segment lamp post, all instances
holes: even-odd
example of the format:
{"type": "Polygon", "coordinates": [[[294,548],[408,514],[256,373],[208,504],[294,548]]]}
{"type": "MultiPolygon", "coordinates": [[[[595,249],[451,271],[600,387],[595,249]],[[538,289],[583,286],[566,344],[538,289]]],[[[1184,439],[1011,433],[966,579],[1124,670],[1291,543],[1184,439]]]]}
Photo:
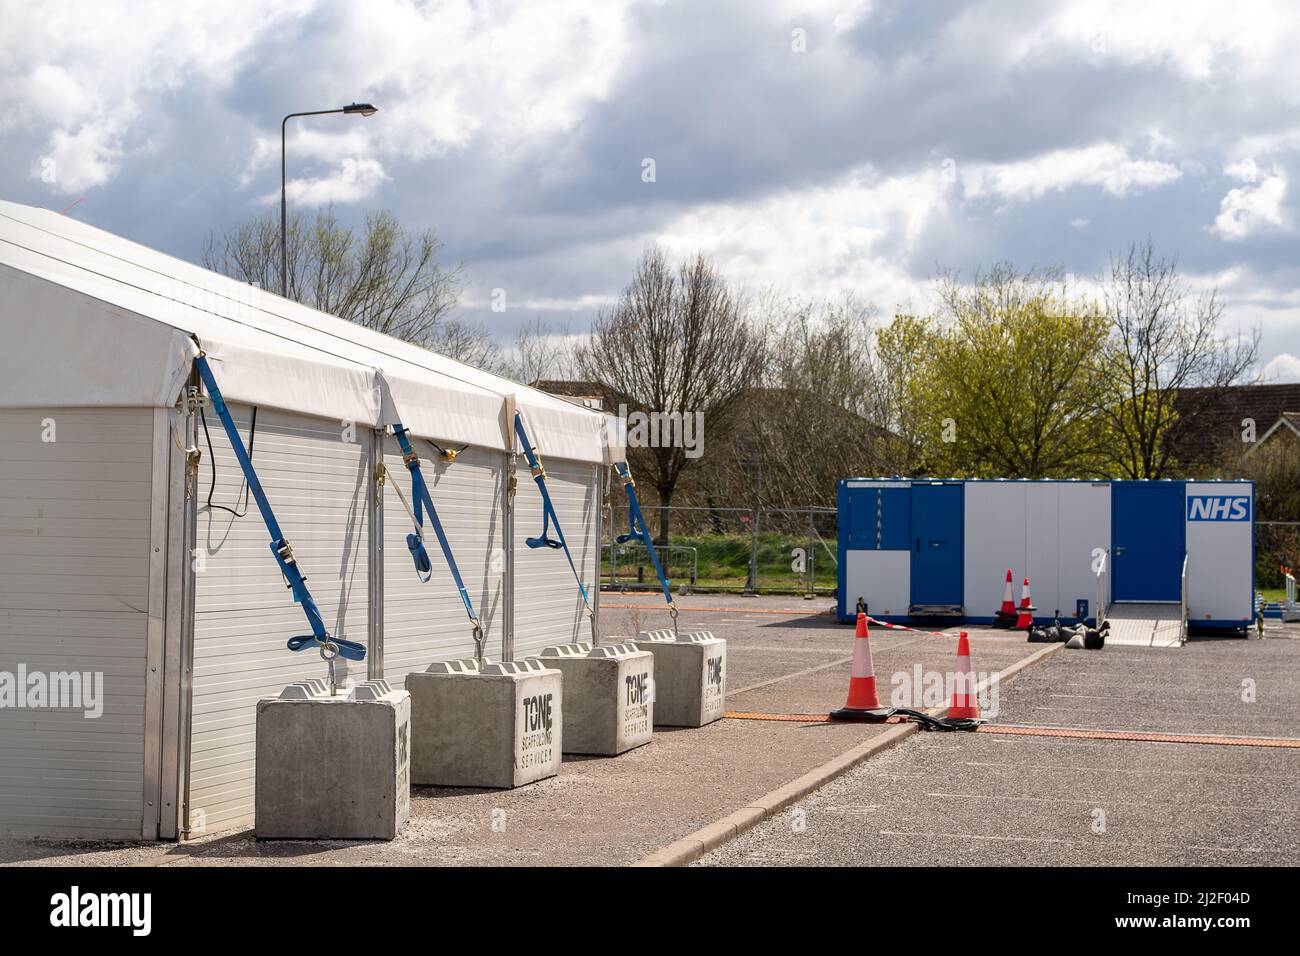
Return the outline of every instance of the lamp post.
{"type": "Polygon", "coordinates": [[[281,223],[281,296],[287,298],[287,235],[286,214],[287,210],[286,193],[286,160],[285,156],[286,130],[288,120],[295,117],[335,114],[357,114],[367,117],[374,115],[377,111],[376,107],[368,103],[353,103],[341,108],[317,111],[297,112],[286,115],[282,121],[282,156],[281,223]]]}

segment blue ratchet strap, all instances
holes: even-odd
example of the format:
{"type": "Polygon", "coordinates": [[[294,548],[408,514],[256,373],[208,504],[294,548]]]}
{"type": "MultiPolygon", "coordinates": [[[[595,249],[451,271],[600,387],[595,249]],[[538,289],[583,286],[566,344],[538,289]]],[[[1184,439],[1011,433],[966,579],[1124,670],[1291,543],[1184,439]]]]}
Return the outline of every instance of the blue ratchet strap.
{"type": "Polygon", "coordinates": [[[412,479],[413,515],[418,531],[407,535],[407,545],[412,555],[416,571],[422,583],[427,582],[432,575],[431,562],[423,542],[424,515],[426,511],[474,631],[474,639],[481,644],[482,634],[480,623],[461,575],[421,470],[419,459],[412,446],[406,429],[398,421],[392,427],[404,460],[412,479]]]}
{"type": "Polygon", "coordinates": [[[634,539],[640,539],[648,551],[666,601],[670,609],[675,612],[676,607],[671,595],[671,582],[667,579],[657,555],[656,549],[648,530],[635,489],[635,483],[630,473],[630,469],[626,462],[616,462],[614,468],[624,486],[629,502],[629,532],[615,538],[621,544],[634,539]]]}
{"type": "Polygon", "coordinates": [[[291,651],[297,651],[313,646],[336,649],[338,654],[349,660],[363,661],[367,652],[364,645],[332,636],[328,633],[319,609],[306,584],[291,547],[280,528],[205,356],[201,353],[194,361],[209,395],[214,409],[221,421],[271,538],[270,547],[296,603],[301,605],[313,634],[291,637],[286,644],[291,651]]]}
{"type": "Polygon", "coordinates": [[[524,427],[521,414],[516,413],[514,423],[516,432],[543,502],[543,528],[540,536],[526,539],[526,545],[533,549],[544,547],[563,550],[589,614],[592,610],[588,593],[577,569],[563,533],[546,484],[546,474],[539,456],[532,445],[524,427]],[[548,536],[548,529],[552,523],[557,537],[553,539],[548,536]]]}

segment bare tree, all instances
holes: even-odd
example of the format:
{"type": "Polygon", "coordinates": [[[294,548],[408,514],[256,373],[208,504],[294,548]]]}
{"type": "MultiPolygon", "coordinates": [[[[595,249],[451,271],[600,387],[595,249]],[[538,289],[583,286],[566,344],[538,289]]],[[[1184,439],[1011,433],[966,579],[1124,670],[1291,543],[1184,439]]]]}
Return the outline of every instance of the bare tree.
{"type": "Polygon", "coordinates": [[[560,380],[572,378],[576,370],[576,349],[575,340],[567,324],[553,325],[538,316],[533,322],[520,329],[511,347],[502,354],[496,370],[504,376],[525,384],[535,385],[543,380],[560,380]]]}
{"type": "Polygon", "coordinates": [[[1102,275],[1102,307],[1111,326],[1103,360],[1105,387],[1097,394],[1096,414],[1106,427],[1109,458],[1122,475],[1133,479],[1169,477],[1176,466],[1171,428],[1196,428],[1196,416],[1214,404],[1216,390],[1241,381],[1257,360],[1259,331],[1228,337],[1221,330],[1223,310],[1215,289],[1195,296],[1179,275],[1177,260],[1158,257],[1151,238],[1142,244],[1131,244],[1124,256],[1112,257],[1107,274],[1102,275]]]}
{"type": "Polygon", "coordinates": [[[730,464],[729,485],[745,487],[744,461],[763,460],[763,503],[783,507],[833,503],[837,479],[846,475],[876,472],[875,455],[883,444],[872,350],[874,334],[873,307],[848,294],[835,301],[795,300],[775,295],[761,305],[771,333],[766,387],[752,390],[746,398],[737,435],[739,445],[729,462],[712,462],[713,468],[730,464]]]}
{"type": "MultiPolygon", "coordinates": [[[[437,257],[444,247],[432,230],[411,234],[387,211],[368,215],[360,234],[340,222],[331,208],[309,219],[296,213],[287,220],[288,297],[324,312],[475,364],[489,364],[496,359],[495,346],[484,328],[451,319],[464,280],[461,266],[443,266],[437,257]]],[[[203,255],[204,266],[269,290],[280,288],[279,217],[271,211],[236,226],[220,236],[209,236],[203,255]]]]}
{"type": "MultiPolygon", "coordinates": [[[[578,365],[583,374],[626,402],[629,411],[649,416],[665,413],[699,414],[710,433],[724,426],[748,390],[759,382],[765,361],[765,335],[749,323],[740,296],[728,286],[713,264],[701,254],[685,261],[674,271],[663,252],[652,246],[644,252],[632,279],[615,306],[598,314],[588,343],[578,350],[578,365]]],[[[691,462],[681,441],[665,441],[662,433],[645,448],[629,449],[648,473],[648,482],[659,492],[659,542],[667,542],[670,521],[667,509],[683,470],[691,462]]]]}
{"type": "Polygon", "coordinates": [[[1255,482],[1255,518],[1258,522],[1255,538],[1256,575],[1262,587],[1282,583],[1279,566],[1300,567],[1300,528],[1291,523],[1300,521],[1300,441],[1284,431],[1265,444],[1249,446],[1250,450],[1242,453],[1242,442],[1233,440],[1235,457],[1224,471],[1226,476],[1250,478],[1255,482]]]}
{"type": "Polygon", "coordinates": [[[500,364],[500,347],[484,326],[474,323],[468,323],[456,318],[443,318],[435,327],[426,347],[453,359],[481,369],[492,371],[500,364]]]}

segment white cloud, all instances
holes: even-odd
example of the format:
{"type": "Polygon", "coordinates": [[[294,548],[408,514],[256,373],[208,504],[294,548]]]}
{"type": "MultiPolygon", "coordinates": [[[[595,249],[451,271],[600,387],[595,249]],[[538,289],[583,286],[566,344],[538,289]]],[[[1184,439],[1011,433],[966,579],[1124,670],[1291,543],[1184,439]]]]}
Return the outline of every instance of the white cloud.
{"type": "Polygon", "coordinates": [[[854,0],[835,12],[832,22],[836,32],[842,33],[853,29],[870,16],[874,5],[873,0],[854,0]]]}
{"type": "Polygon", "coordinates": [[[1139,5],[1123,0],[1080,0],[1061,5],[1043,32],[1087,52],[1098,62],[1115,61],[1127,65],[1144,65],[1172,69],[1188,79],[1208,84],[1231,78],[1245,79],[1282,73],[1297,77],[1295,50],[1297,28],[1293,6],[1283,0],[1260,0],[1238,8],[1228,8],[1215,0],[1147,0],[1139,5]]]}
{"type": "MultiPolygon", "coordinates": [[[[286,185],[286,196],[293,205],[321,206],[336,203],[352,203],[360,201],[373,194],[388,177],[384,171],[382,164],[375,158],[345,158],[330,176],[289,180],[286,185]]],[[[279,191],[263,198],[264,202],[279,202],[279,191]]]]}
{"type": "Polygon", "coordinates": [[[1281,353],[1273,358],[1263,369],[1263,377],[1270,382],[1300,382],[1300,357],[1290,353],[1281,353]]]}
{"type": "Polygon", "coordinates": [[[929,284],[912,279],[906,262],[922,232],[934,217],[948,215],[948,181],[944,168],[934,167],[909,176],[880,178],[865,166],[829,185],[777,194],[751,203],[705,205],[689,210],[649,236],[676,258],[700,251],[712,257],[724,275],[753,289],[776,285],[799,295],[829,298],[851,290],[887,309],[925,300],[929,284]]]}
{"type": "Polygon", "coordinates": [[[86,123],[74,132],[57,129],[52,133],[45,153],[34,166],[32,176],[48,183],[55,192],[70,194],[105,184],[115,175],[122,152],[114,128],[116,124],[110,123],[86,123]]]}
{"type": "Polygon", "coordinates": [[[628,0],[592,4],[576,0],[554,0],[543,5],[523,2],[487,4],[456,0],[417,6],[400,0],[378,0],[365,4],[338,4],[338,41],[329,45],[323,73],[364,76],[381,111],[374,129],[380,150],[420,159],[483,140],[499,153],[508,153],[527,143],[529,138],[574,129],[591,105],[609,96],[621,67],[632,55],[628,0]]]}
{"type": "Polygon", "coordinates": [[[1124,147],[1111,143],[1100,143],[1085,148],[1056,150],[1024,160],[1001,164],[987,164],[961,167],[960,177],[965,195],[969,198],[994,197],[1020,201],[1040,198],[1047,193],[1082,185],[1100,186],[1113,195],[1124,195],[1131,190],[1159,187],[1178,180],[1182,174],[1177,167],[1168,163],[1146,159],[1133,159],[1124,147]]]}
{"type": "MultiPolygon", "coordinates": [[[[930,297],[931,283],[913,277],[910,260],[923,231],[937,220],[953,216],[960,200],[987,197],[1023,201],[1038,199],[1048,192],[1080,185],[1098,186],[1115,195],[1162,185],[1180,178],[1178,168],[1163,162],[1131,158],[1125,149],[1110,143],[1074,150],[1059,150],[1020,162],[966,166],[949,162],[884,179],[866,165],[828,185],[776,194],[753,202],[698,206],[676,217],[651,237],[676,257],[700,251],[712,256],[724,274],[751,287],[775,285],[810,295],[828,298],[853,289],[888,310],[908,303],[921,308],[930,297]],[[963,186],[959,194],[950,188],[954,178],[963,186]]],[[[1076,230],[1088,229],[1091,219],[1079,215],[1068,222],[1076,230]]]]}
{"type": "Polygon", "coordinates": [[[1240,160],[1226,164],[1224,168],[1225,175],[1238,179],[1246,183],[1256,183],[1259,178],[1259,170],[1254,158],[1248,157],[1240,160]]]}
{"type": "Polygon", "coordinates": [[[273,13],[252,0],[231,3],[202,5],[159,2],[145,4],[103,3],[94,5],[4,3],[0,39],[0,97],[7,105],[0,117],[0,133],[35,132],[44,143],[40,153],[25,164],[55,191],[69,193],[107,184],[119,173],[124,159],[134,148],[150,148],[149,136],[157,117],[140,104],[155,104],[190,83],[223,88],[237,75],[239,58],[260,35],[309,7],[305,0],[277,5],[273,13]],[[39,174],[53,158],[56,175],[52,182],[39,174]]]}
{"type": "MultiPolygon", "coordinates": [[[[478,146],[495,159],[531,148],[541,138],[574,129],[592,105],[610,95],[620,68],[630,55],[627,0],[591,5],[575,0],[561,0],[543,5],[514,2],[483,4],[463,0],[417,5],[401,0],[375,0],[367,5],[332,2],[337,34],[321,44],[314,59],[324,82],[337,75],[365,77],[365,85],[356,95],[373,100],[381,111],[371,119],[324,117],[290,123],[289,156],[302,168],[343,155],[374,157],[378,161],[421,160],[478,146]],[[340,119],[350,125],[343,130],[328,123],[340,119]]],[[[270,130],[256,139],[238,180],[243,188],[279,160],[279,130],[270,130]]],[[[301,187],[305,196],[330,195],[338,203],[363,198],[369,193],[314,181],[301,187]]]]}
{"type": "Polygon", "coordinates": [[[1300,298],[1291,279],[1231,240],[1287,226],[1287,176],[1300,166],[1300,20],[1284,2],[1253,3],[1234,14],[1213,2],[1074,0],[1039,6],[974,0],[934,18],[864,0],[772,0],[771,4],[720,3],[707,17],[655,0],[550,0],[545,4],[497,0],[285,0],[271,8],[251,0],[204,6],[155,0],[43,5],[0,0],[0,138],[7,160],[0,189],[25,202],[101,187],[104,201],[87,205],[108,229],[144,223],[183,256],[192,237],[277,197],[281,110],[370,99],[381,108],[375,118],[325,116],[289,123],[288,168],[297,204],[386,201],[412,227],[436,226],[486,289],[509,285],[512,304],[549,313],[590,311],[625,281],[642,243],[659,235],[676,251],[710,251],[733,278],[823,296],[855,287],[884,307],[925,296],[929,284],[913,277],[940,267],[1039,258],[1089,273],[1111,246],[1169,225],[1171,204],[1192,210],[1210,232],[1161,237],[1163,251],[1185,250],[1208,273],[1245,275],[1232,286],[1234,315],[1266,326],[1266,355],[1300,355],[1300,298]],[[651,190],[630,194],[600,175],[614,164],[672,150],[702,159],[669,203],[645,202],[651,190]],[[892,129],[887,141],[854,138],[863,128],[864,89],[892,129]],[[204,125],[203,176],[190,175],[196,125],[204,125]],[[809,30],[809,56],[788,56],[792,27],[809,30]],[[168,228],[159,213],[180,198],[187,212],[168,228]],[[890,177],[867,165],[845,173],[852,156],[870,156],[890,177]],[[1118,211],[1106,196],[1138,197],[1118,211]],[[796,119],[803,139],[782,143],[796,119]],[[1051,198],[1070,190],[1068,212],[1051,198]]]}
{"type": "MultiPolygon", "coordinates": [[[[376,148],[372,129],[364,118],[338,114],[321,118],[327,124],[337,124],[335,129],[323,129],[320,125],[298,124],[291,119],[285,147],[289,174],[313,163],[337,164],[342,156],[357,158],[373,156],[376,148]]],[[[278,133],[274,135],[258,136],[254,141],[252,152],[238,178],[240,188],[247,188],[265,169],[278,167],[281,153],[281,142],[278,133]]]]}
{"type": "Polygon", "coordinates": [[[1226,194],[1221,202],[1219,214],[1210,230],[1224,240],[1236,241],[1270,227],[1281,228],[1287,225],[1286,214],[1281,205],[1286,193],[1287,179],[1282,172],[1276,171],[1255,185],[1248,185],[1232,189],[1226,194]]]}
{"type": "MultiPolygon", "coordinates": [[[[621,69],[632,54],[627,0],[482,3],[466,0],[413,3],[408,0],[296,0],[275,5],[273,12],[254,0],[203,5],[156,1],[152,3],[101,2],[93,6],[4,3],[0,42],[0,97],[8,104],[0,117],[0,131],[35,131],[47,140],[46,155],[61,151],[68,164],[68,179],[55,188],[81,188],[109,183],[139,142],[147,140],[157,126],[154,110],[178,89],[224,89],[242,77],[259,47],[286,56],[275,44],[300,22],[317,27],[293,53],[296,77],[324,91],[346,86],[357,98],[373,98],[382,112],[368,123],[366,149],[327,144],[330,137],[355,138],[311,123],[292,133],[291,148],[301,157],[330,159],[343,155],[423,159],[482,140],[504,155],[537,137],[572,130],[590,106],[608,96],[621,69]]],[[[243,186],[278,157],[279,114],[271,108],[263,133],[252,142],[238,180],[243,186]]],[[[23,168],[37,167],[39,157],[30,157],[23,168]]]]}
{"type": "MultiPolygon", "coordinates": [[[[604,293],[591,293],[561,298],[525,292],[521,298],[508,298],[509,308],[514,311],[520,310],[569,313],[582,312],[593,312],[618,300],[619,290],[611,290],[604,293]]],[[[468,308],[489,309],[493,301],[492,294],[495,289],[485,286],[472,286],[461,295],[460,303],[468,308]]]]}

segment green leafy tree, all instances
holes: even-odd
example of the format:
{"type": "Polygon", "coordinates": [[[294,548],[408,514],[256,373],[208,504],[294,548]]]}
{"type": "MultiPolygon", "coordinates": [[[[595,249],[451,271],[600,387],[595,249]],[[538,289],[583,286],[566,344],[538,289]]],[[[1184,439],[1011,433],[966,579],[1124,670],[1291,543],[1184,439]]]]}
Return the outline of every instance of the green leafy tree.
{"type": "Polygon", "coordinates": [[[927,317],[900,313],[887,325],[876,330],[871,358],[869,379],[872,389],[872,416],[879,427],[872,433],[873,457],[879,464],[880,474],[917,475],[932,470],[930,462],[942,456],[927,448],[931,437],[928,427],[929,378],[936,342],[935,323],[927,317]]]}
{"type": "Polygon", "coordinates": [[[917,369],[925,449],[935,470],[962,477],[1084,477],[1098,474],[1101,468],[1098,425],[1092,416],[1101,373],[1097,360],[1107,333],[1106,319],[1086,300],[1073,296],[1059,270],[1021,272],[1001,263],[966,285],[949,276],[940,283],[941,312],[936,318],[930,348],[917,369]]]}

